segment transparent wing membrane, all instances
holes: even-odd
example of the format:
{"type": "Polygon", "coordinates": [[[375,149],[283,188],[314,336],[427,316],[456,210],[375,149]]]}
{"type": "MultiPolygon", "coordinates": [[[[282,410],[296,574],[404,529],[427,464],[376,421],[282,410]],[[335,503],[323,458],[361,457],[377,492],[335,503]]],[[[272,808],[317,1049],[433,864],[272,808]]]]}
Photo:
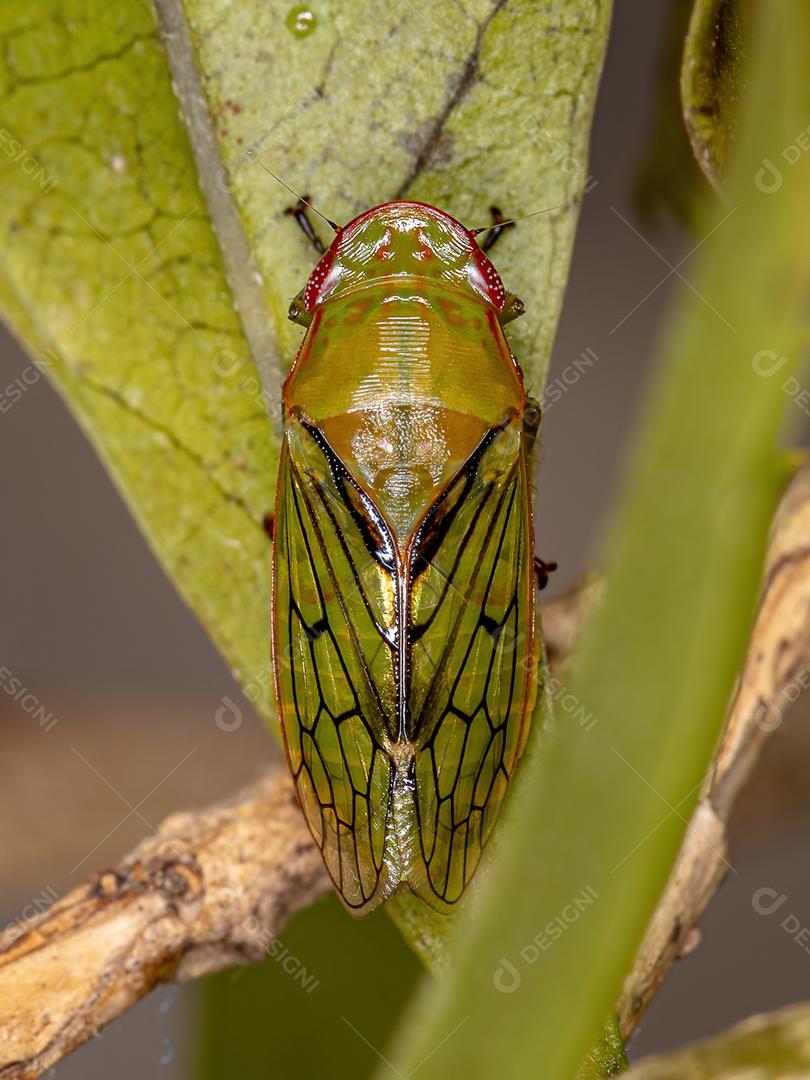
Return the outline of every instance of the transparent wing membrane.
{"type": "Polygon", "coordinates": [[[414,579],[411,592],[411,715],[415,745],[415,804],[418,846],[410,887],[434,907],[456,903],[471,878],[496,819],[526,736],[531,706],[529,690],[534,683],[534,592],[527,464],[520,428],[515,423],[493,430],[459,475],[432,522],[428,517],[414,560],[414,579]]]}
{"type": "Polygon", "coordinates": [[[389,850],[388,821],[393,772],[386,721],[395,692],[391,644],[385,639],[391,625],[391,575],[370,557],[366,538],[356,524],[350,506],[332,480],[325,455],[311,435],[301,426],[294,428],[283,449],[275,530],[277,550],[274,578],[274,658],[282,726],[288,758],[304,813],[333,881],[348,908],[360,914],[380,904],[395,886],[395,856],[389,850]]]}
{"type": "Polygon", "coordinates": [[[274,656],[281,721],[290,766],[307,822],[347,908],[361,915],[380,905],[402,882],[433,906],[445,911],[461,897],[495,823],[526,736],[534,681],[534,590],[528,450],[519,418],[511,417],[489,431],[425,516],[405,553],[398,550],[383,516],[338,459],[320,431],[300,417],[290,418],[282,456],[274,548],[274,656]]]}

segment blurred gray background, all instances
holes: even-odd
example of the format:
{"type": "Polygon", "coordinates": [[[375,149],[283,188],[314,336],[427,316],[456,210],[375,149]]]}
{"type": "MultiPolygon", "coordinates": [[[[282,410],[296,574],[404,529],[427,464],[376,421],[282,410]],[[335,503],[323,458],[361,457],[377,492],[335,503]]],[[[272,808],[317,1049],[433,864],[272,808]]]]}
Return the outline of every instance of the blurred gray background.
{"type": "MultiPolygon", "coordinates": [[[[46,734],[8,698],[0,695],[0,926],[16,916],[37,896],[47,900],[122,853],[145,832],[140,813],[153,825],[171,810],[208,801],[251,778],[276,751],[273,741],[252,716],[233,734],[214,725],[214,712],[224,694],[238,695],[220,659],[155,562],[82,434],[44,378],[0,422],[4,487],[3,557],[0,563],[0,662],[26,684],[59,722],[46,734]]],[[[671,223],[657,229],[638,214],[632,191],[653,120],[655,68],[666,7],[664,0],[619,4],[594,133],[591,172],[599,183],[586,201],[550,380],[557,378],[586,350],[595,361],[546,413],[538,498],[538,527],[541,554],[560,562],[550,593],[558,592],[594,564],[597,541],[620,476],[625,437],[632,427],[672,291],[667,266],[619,217],[626,217],[673,263],[687,254],[694,242],[671,223]]],[[[784,909],[810,921],[810,866],[806,857],[810,794],[806,781],[807,709],[800,704],[772,743],[735,819],[732,871],[704,921],[701,946],[675,968],[633,1043],[633,1055],[658,1051],[715,1031],[746,1015],[806,996],[810,978],[810,955],[780,927],[780,918],[755,914],[753,892],[764,885],[788,896],[784,909]]],[[[55,1070],[59,1079],[184,1077],[188,1060],[186,991],[166,988],[55,1070]]],[[[0,387],[20,375],[27,362],[12,340],[0,336],[0,387]]],[[[543,297],[525,297],[529,308],[543,297]]]]}

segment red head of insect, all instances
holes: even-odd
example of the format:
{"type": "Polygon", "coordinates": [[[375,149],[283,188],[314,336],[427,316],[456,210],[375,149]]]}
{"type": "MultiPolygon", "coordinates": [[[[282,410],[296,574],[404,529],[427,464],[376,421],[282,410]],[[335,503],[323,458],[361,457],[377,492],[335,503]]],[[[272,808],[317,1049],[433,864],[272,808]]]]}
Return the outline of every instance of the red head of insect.
{"type": "Polygon", "coordinates": [[[310,313],[325,300],[385,281],[395,283],[397,279],[431,281],[475,295],[489,303],[500,313],[506,300],[506,293],[500,277],[489,258],[481,249],[472,232],[446,213],[423,203],[408,201],[395,201],[370,209],[339,229],[330,247],[320,260],[310,277],[302,297],[306,312],[310,313]]]}

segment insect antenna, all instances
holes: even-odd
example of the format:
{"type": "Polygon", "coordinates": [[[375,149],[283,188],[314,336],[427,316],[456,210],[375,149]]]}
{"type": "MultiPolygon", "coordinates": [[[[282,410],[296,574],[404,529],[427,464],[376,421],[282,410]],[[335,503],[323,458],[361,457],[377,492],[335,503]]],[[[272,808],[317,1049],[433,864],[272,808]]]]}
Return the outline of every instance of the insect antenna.
{"type": "Polygon", "coordinates": [[[471,229],[472,235],[477,236],[495,229],[501,229],[512,224],[559,210],[569,208],[576,205],[581,205],[581,201],[577,196],[567,202],[537,211],[515,218],[496,221],[487,226],[471,229]]]}
{"type": "Polygon", "coordinates": [[[266,172],[282,186],[295,196],[298,201],[322,219],[337,233],[340,228],[337,224],[325,215],[314,206],[312,202],[302,196],[294,189],[270,169],[254,154],[248,155],[266,172]]]}

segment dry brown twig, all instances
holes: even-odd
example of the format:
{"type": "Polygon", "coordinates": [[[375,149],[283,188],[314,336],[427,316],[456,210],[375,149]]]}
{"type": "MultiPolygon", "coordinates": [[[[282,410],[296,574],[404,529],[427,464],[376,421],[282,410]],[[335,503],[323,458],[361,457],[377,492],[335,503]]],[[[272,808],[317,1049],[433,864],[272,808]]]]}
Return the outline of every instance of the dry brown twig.
{"type": "Polygon", "coordinates": [[[810,1004],[803,1002],[766,1014],[751,1017],[718,1035],[698,1042],[673,1052],[643,1059],[622,1076],[627,1080],[745,1080],[761,1080],[775,1076],[774,1067],[778,1068],[779,1080],[806,1080],[810,1073],[810,1004]]]}
{"type": "MultiPolygon", "coordinates": [[[[258,962],[290,915],[330,889],[319,852],[310,839],[286,773],[278,770],[224,804],[173,816],[116,867],[102,872],[57,902],[48,912],[11,927],[0,938],[0,1080],[33,1080],[164,981],[190,979],[233,964],[258,962]]],[[[726,828],[733,801],[770,731],[778,725],[780,700],[810,664],[810,467],[806,465],[789,486],[773,527],[762,599],[745,665],[711,781],[696,810],[679,858],[618,1002],[622,1033],[628,1036],[674,960],[694,941],[694,927],[725,871],[726,828]]],[[[599,588],[591,578],[579,589],[545,606],[543,618],[550,658],[556,667],[570,651],[599,588]]]]}
{"type": "Polygon", "coordinates": [[[5,1080],[33,1080],[136,1003],[158,984],[171,979],[187,980],[238,963],[258,962],[265,957],[271,940],[292,913],[310,903],[330,887],[318,849],[313,844],[296,803],[286,771],[277,771],[227,802],[199,812],[175,814],[116,867],[100,873],[53,905],[45,914],[8,929],[0,938],[0,1076],[5,1080]]]}

